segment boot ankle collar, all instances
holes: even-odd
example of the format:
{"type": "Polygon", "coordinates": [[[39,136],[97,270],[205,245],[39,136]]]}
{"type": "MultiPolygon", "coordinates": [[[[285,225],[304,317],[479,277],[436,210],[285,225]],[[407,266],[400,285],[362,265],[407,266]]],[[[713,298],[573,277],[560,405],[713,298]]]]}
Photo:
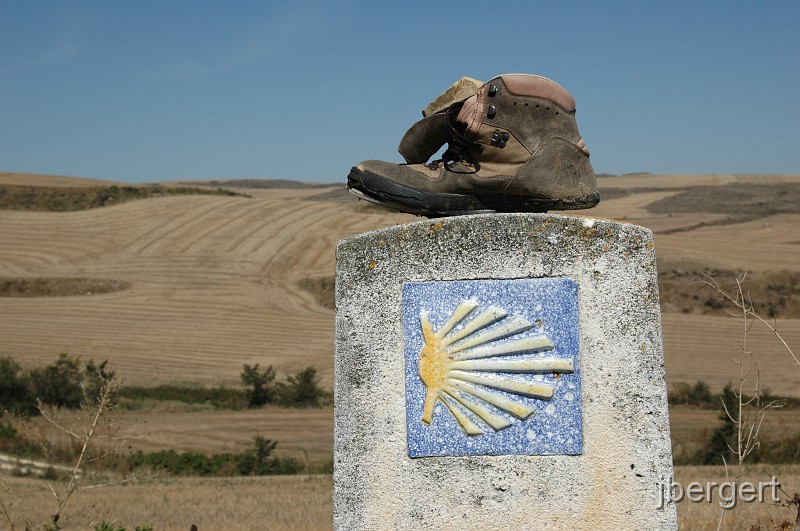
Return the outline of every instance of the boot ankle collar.
{"type": "Polygon", "coordinates": [[[574,112],[576,107],[574,97],[565,89],[555,82],[545,77],[541,76],[526,74],[504,74],[499,76],[509,93],[518,96],[543,98],[551,101],[563,108],[567,112],[574,112]]]}

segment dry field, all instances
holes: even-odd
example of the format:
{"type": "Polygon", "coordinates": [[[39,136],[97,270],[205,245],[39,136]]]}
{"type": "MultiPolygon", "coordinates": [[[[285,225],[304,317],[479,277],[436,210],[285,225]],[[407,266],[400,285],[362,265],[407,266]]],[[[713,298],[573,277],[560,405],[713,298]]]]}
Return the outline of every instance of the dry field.
{"type": "MultiPolygon", "coordinates": [[[[786,528],[778,527],[787,521],[794,523],[798,513],[795,507],[783,507],[778,503],[771,502],[771,494],[764,490],[764,504],[757,501],[747,503],[738,501],[732,509],[723,511],[720,505],[719,492],[712,488],[712,501],[692,502],[685,499],[676,504],[679,522],[679,529],[688,531],[724,529],[729,530],[754,530],[793,529],[792,525],[786,528]]],[[[774,475],[781,484],[781,488],[791,494],[800,492],[800,465],[766,466],[744,466],[740,480],[757,486],[759,482],[770,482],[774,475]]],[[[731,480],[731,470],[726,474],[724,467],[676,467],[674,480],[685,487],[692,482],[698,482],[705,486],[709,482],[719,483],[731,480]]],[[[731,492],[725,490],[722,495],[729,497],[731,492]]],[[[779,491],[778,497],[786,500],[779,491]]]]}
{"type": "MultiPolygon", "coordinates": [[[[330,475],[247,478],[161,478],[79,492],[65,514],[64,522],[74,529],[86,529],[91,522],[114,521],[128,529],[145,522],[158,530],[188,530],[191,524],[196,524],[199,530],[216,529],[324,530],[332,528],[332,479],[330,475]]],[[[739,503],[732,509],[724,511],[719,506],[719,491],[712,491],[712,502],[691,502],[685,499],[676,504],[680,530],[703,530],[716,529],[721,517],[723,521],[719,529],[757,529],[773,530],[785,521],[794,522],[796,509],[771,503],[769,490],[765,491],[765,502],[739,503]]],[[[4,478],[5,484],[14,494],[10,513],[24,514],[31,523],[46,522],[53,506],[52,496],[43,481],[21,478],[4,478]]],[[[770,481],[773,475],[778,478],[784,490],[791,493],[800,491],[800,465],[783,465],[772,467],[745,467],[741,480],[756,484],[770,481]]],[[[729,481],[723,467],[677,467],[675,480],[685,487],[692,482],[707,483],[729,481]]],[[[23,529],[22,520],[16,524],[23,529]]]]}
{"type": "Polygon", "coordinates": [[[333,310],[319,305],[313,294],[300,286],[309,279],[332,277],[336,241],[345,236],[414,218],[380,212],[361,214],[359,205],[306,199],[326,190],[248,190],[255,198],[200,196],[154,198],[106,208],[66,213],[0,211],[0,277],[88,278],[126,282],[131,288],[115,293],[52,297],[0,298],[0,356],[9,356],[26,365],[43,365],[64,352],[97,360],[106,359],[131,386],[181,381],[237,385],[243,364],[273,365],[280,375],[312,365],[318,369],[326,388],[332,385],[333,310]]]}
{"type": "MultiPolygon", "coordinates": [[[[69,529],[91,529],[91,523],[113,522],[132,531],[136,525],[148,524],[158,531],[188,531],[193,523],[201,530],[323,530],[332,528],[332,475],[312,476],[279,476],[256,478],[160,478],[129,484],[112,486],[81,492],[71,501],[61,521],[69,529]]],[[[52,495],[42,481],[22,478],[2,479],[15,495],[10,513],[23,515],[33,525],[48,521],[54,507],[52,495]]],[[[25,519],[14,523],[18,529],[25,529],[25,519]]],[[[5,529],[6,522],[0,517],[0,529],[5,529]]]]}
{"type": "MultiPolygon", "coordinates": [[[[420,218],[386,211],[348,198],[340,185],[325,187],[235,188],[253,197],[181,196],[155,198],[79,212],[28,212],[0,210],[0,281],[51,282],[55,279],[82,279],[125,287],[118,292],[100,293],[91,290],[66,296],[0,298],[0,357],[11,357],[27,368],[51,363],[62,352],[97,361],[107,359],[126,384],[137,385],[182,382],[237,386],[243,364],[273,365],[280,376],[311,365],[318,369],[323,387],[332,388],[333,368],[334,314],[330,301],[330,282],[335,268],[334,245],[343,237],[420,218]]],[[[723,279],[747,270],[756,282],[754,298],[788,298],[789,303],[778,307],[779,329],[789,344],[800,350],[800,314],[798,310],[800,263],[800,175],[638,175],[600,178],[603,201],[596,209],[575,214],[610,218],[646,226],[654,231],[660,272],[673,283],[662,285],[664,341],[668,382],[705,380],[715,392],[739,374],[734,362],[743,332],[737,320],[705,304],[710,294],[689,279],[705,271],[723,279]],[[782,271],[784,285],[768,279],[782,271]]],[[[278,453],[321,459],[331,456],[332,410],[268,410],[233,412],[163,405],[150,411],[120,412],[122,423],[136,424],[148,437],[138,444],[144,449],[170,448],[211,452],[239,450],[257,434],[279,441],[278,453]]],[[[769,333],[755,327],[748,336],[748,347],[758,354],[761,382],[775,393],[800,397],[800,369],[769,333]]],[[[52,186],[94,186],[114,183],[72,178],[0,173],[0,184],[52,186]]],[[[673,431],[679,434],[714,420],[679,411],[672,417],[673,431]]],[[[160,490],[174,484],[164,480],[160,490]]]]}
{"type": "MultiPolygon", "coordinates": [[[[333,277],[336,241],[353,234],[419,219],[413,216],[388,212],[344,197],[340,185],[327,188],[246,188],[251,197],[181,196],[149,199],[98,209],[65,213],[0,211],[0,279],[39,278],[85,278],[126,283],[130,288],[113,293],[54,297],[0,298],[0,356],[9,356],[28,366],[46,364],[63,352],[98,360],[107,359],[128,384],[137,385],[182,381],[236,385],[242,364],[274,365],[280,375],[311,365],[319,370],[324,386],[332,386],[333,309],[322,303],[316,286],[333,277]]],[[[652,213],[646,205],[674,196],[693,186],[718,187],[717,199],[738,182],[754,187],[789,186],[800,189],[800,176],[734,175],[663,176],[633,175],[601,178],[601,190],[609,193],[598,208],[578,214],[618,219],[646,226],[655,232],[660,271],[701,272],[708,269],[738,272],[800,271],[800,207],[739,223],[712,224],[732,215],[718,212],[652,213]]],[[[669,381],[706,381],[717,390],[731,379],[740,325],[724,315],[663,314],[667,373],[669,381]]],[[[755,331],[753,344],[762,360],[762,379],[775,392],[800,396],[800,381],[789,360],[766,334],[755,331]]],[[[0,174],[0,184],[66,185],[68,178],[0,174]]],[[[800,314],[780,321],[780,329],[790,344],[800,344],[800,314]]],[[[96,185],[97,181],[75,180],[74,185],[96,185]]]]}

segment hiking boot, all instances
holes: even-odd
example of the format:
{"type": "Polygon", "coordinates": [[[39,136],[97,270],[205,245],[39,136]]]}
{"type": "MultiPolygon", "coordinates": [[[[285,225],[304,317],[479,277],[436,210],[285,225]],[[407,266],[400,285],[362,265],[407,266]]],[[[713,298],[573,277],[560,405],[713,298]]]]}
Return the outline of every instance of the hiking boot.
{"type": "Polygon", "coordinates": [[[469,78],[462,78],[423,111],[423,119],[413,125],[401,141],[399,150],[407,164],[397,164],[374,160],[365,161],[353,167],[348,177],[348,190],[358,197],[396,210],[430,217],[493,212],[535,212],[590,208],[600,202],[594,172],[589,161],[589,151],[579,133],[575,117],[575,101],[571,94],[554,82],[544,77],[524,74],[504,74],[484,84],[469,78]],[[427,162],[446,142],[449,146],[440,159],[427,162]]]}

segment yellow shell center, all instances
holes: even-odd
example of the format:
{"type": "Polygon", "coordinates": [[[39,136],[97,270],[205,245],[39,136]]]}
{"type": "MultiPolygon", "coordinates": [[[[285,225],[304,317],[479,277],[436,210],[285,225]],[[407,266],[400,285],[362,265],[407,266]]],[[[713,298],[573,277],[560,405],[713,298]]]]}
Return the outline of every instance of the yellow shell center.
{"type": "Polygon", "coordinates": [[[426,320],[422,320],[422,330],[425,343],[419,358],[419,375],[427,390],[422,420],[428,424],[432,421],[433,410],[447,371],[446,357],[430,323],[426,320]]]}

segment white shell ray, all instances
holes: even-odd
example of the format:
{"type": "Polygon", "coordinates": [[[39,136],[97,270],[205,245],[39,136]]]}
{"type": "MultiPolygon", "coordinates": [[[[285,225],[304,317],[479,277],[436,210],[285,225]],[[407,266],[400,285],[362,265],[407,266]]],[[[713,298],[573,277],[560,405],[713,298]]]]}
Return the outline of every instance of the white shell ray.
{"type": "Polygon", "coordinates": [[[496,431],[503,429],[511,425],[511,421],[477,401],[474,402],[468,399],[465,395],[454,389],[446,393],[458,401],[462,406],[478,416],[482,420],[490,426],[496,431]]]}
{"type": "Polygon", "coordinates": [[[456,389],[482,400],[501,410],[505,411],[522,420],[527,418],[535,413],[535,408],[521,401],[516,401],[493,391],[470,383],[456,380],[448,380],[446,389],[456,389]]]}
{"type": "Polygon", "coordinates": [[[474,300],[468,300],[463,302],[458,306],[449,319],[440,329],[436,334],[439,339],[443,338],[446,335],[456,326],[462,321],[473,311],[478,307],[478,302],[474,300]]]}
{"type": "Polygon", "coordinates": [[[447,347],[448,352],[452,354],[460,352],[469,348],[485,344],[500,339],[521,333],[533,327],[533,325],[522,317],[517,317],[512,318],[509,322],[500,324],[499,326],[489,329],[476,332],[462,340],[458,344],[447,347]]]}
{"type": "MultiPolygon", "coordinates": [[[[469,315],[475,307],[472,307],[467,313],[462,316],[457,312],[466,304],[472,305],[473,301],[469,301],[461,304],[452,317],[460,316],[460,319],[449,328],[446,325],[450,325],[453,318],[437,333],[438,337],[442,338],[442,345],[447,346],[460,340],[465,337],[502,319],[507,316],[507,312],[497,307],[490,307],[468,323],[460,330],[448,335],[450,329],[469,315]]],[[[473,303],[477,305],[477,302],[473,303]]]]}
{"type": "Polygon", "coordinates": [[[456,405],[452,403],[452,399],[448,399],[446,395],[440,396],[440,398],[450,412],[468,435],[473,436],[481,435],[485,432],[473,421],[460,409],[456,405]]]}
{"type": "Polygon", "coordinates": [[[539,336],[522,339],[514,341],[509,341],[498,345],[479,347],[454,353],[450,348],[446,351],[451,354],[453,359],[464,360],[494,357],[495,356],[508,355],[523,352],[540,352],[554,349],[552,341],[547,336],[539,336]]]}
{"type": "Polygon", "coordinates": [[[516,394],[540,398],[551,398],[554,391],[554,385],[546,382],[535,380],[518,380],[508,376],[484,373],[479,373],[475,374],[465,371],[450,371],[448,375],[450,379],[460,380],[501,390],[516,394]]]}
{"type": "Polygon", "coordinates": [[[574,368],[573,363],[571,359],[558,358],[524,358],[522,359],[494,359],[490,360],[482,359],[471,359],[455,361],[449,364],[450,370],[482,371],[493,372],[547,373],[554,372],[573,372],[574,368]]]}

